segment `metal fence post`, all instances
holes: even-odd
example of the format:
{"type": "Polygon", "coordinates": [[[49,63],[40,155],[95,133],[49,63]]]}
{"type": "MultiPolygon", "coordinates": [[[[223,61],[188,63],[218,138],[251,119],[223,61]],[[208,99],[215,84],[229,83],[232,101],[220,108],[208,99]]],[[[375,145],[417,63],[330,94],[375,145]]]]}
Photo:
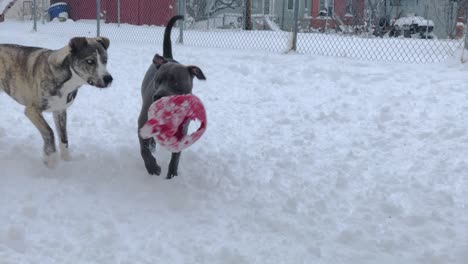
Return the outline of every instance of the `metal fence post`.
{"type": "Polygon", "coordinates": [[[430,11],[429,6],[429,2],[426,7],[427,8],[426,15],[427,13],[426,17],[426,21],[427,21],[425,38],[426,40],[428,39],[429,31],[429,9],[430,11]]]}
{"type": "Polygon", "coordinates": [[[97,28],[97,35],[99,38],[100,34],[100,27],[101,7],[100,9],[101,4],[101,0],[96,0],[96,8],[97,12],[96,10],[97,28]]]}
{"type": "Polygon", "coordinates": [[[465,32],[464,37],[464,49],[466,49],[468,45],[468,24],[467,26],[468,20],[468,8],[466,12],[465,10],[464,28],[465,29],[464,32],[465,32]]]}
{"type": "Polygon", "coordinates": [[[325,11],[326,9],[325,25],[324,32],[327,33],[328,33],[328,29],[329,13],[330,15],[329,8],[330,8],[329,5],[329,0],[325,0],[325,11]]]}
{"type": "Polygon", "coordinates": [[[33,26],[33,30],[37,32],[37,0],[34,0],[33,3],[33,21],[34,19],[33,26]]]}
{"type": "Polygon", "coordinates": [[[117,17],[118,27],[120,27],[121,19],[121,1],[119,0],[117,2],[117,9],[118,7],[117,13],[117,17]]]}
{"type": "Polygon", "coordinates": [[[298,26],[299,0],[295,0],[294,6],[293,29],[292,43],[291,50],[296,51],[297,51],[297,42],[298,26]]]}
{"type": "Polygon", "coordinates": [[[243,13],[242,16],[243,14],[242,25],[242,29],[245,30],[246,26],[247,9],[246,1],[247,0],[242,0],[243,13]]]}
{"type": "Polygon", "coordinates": [[[285,8],[286,4],[286,1],[283,1],[282,9],[281,18],[281,29],[284,29],[285,11],[286,7],[285,8]]]}
{"type": "Polygon", "coordinates": [[[45,0],[42,0],[42,12],[41,10],[42,14],[41,12],[42,23],[44,26],[45,22],[45,16],[44,14],[46,13],[45,4],[45,0]]]}
{"type": "Polygon", "coordinates": [[[244,30],[252,30],[252,0],[245,0],[245,26],[244,30]]]}
{"type": "Polygon", "coordinates": [[[461,62],[463,63],[467,62],[465,60],[465,51],[468,45],[468,25],[467,27],[468,13],[467,11],[465,11],[464,24],[464,38],[462,47],[461,58],[461,62]]]}

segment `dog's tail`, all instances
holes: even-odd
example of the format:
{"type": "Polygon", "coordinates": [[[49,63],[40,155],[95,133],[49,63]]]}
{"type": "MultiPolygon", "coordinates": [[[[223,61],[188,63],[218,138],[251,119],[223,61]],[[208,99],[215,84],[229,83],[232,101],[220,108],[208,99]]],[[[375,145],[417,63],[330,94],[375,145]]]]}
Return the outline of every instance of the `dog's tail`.
{"type": "Polygon", "coordinates": [[[163,57],[171,59],[173,59],[172,51],[171,38],[171,32],[172,28],[177,20],[182,20],[185,18],[181,15],[175,15],[177,16],[173,16],[169,21],[165,29],[164,35],[163,46],[163,57]]]}

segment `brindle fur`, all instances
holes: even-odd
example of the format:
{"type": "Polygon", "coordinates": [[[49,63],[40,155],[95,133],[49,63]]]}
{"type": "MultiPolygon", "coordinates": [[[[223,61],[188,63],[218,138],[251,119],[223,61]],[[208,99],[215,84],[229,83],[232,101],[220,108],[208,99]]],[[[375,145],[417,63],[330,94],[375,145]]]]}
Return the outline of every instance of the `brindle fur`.
{"type": "Polygon", "coordinates": [[[43,117],[43,111],[52,112],[60,140],[61,156],[63,160],[69,160],[67,131],[66,130],[67,115],[66,110],[73,102],[76,97],[79,87],[86,83],[101,88],[108,87],[112,81],[112,77],[106,70],[107,58],[107,49],[110,43],[107,38],[91,38],[77,37],[70,40],[68,45],[58,50],[52,50],[36,47],[30,47],[8,44],[0,44],[0,91],[2,90],[19,103],[25,106],[25,114],[38,129],[44,141],[43,151],[45,164],[49,167],[55,167],[57,159],[54,133],[43,117]]]}

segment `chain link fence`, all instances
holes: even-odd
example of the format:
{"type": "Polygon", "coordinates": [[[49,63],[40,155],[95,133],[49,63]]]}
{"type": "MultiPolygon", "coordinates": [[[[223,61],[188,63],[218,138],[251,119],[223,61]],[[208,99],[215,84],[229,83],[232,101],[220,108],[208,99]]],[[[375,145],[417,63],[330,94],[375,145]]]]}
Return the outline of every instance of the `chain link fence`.
{"type": "Polygon", "coordinates": [[[468,0],[64,0],[60,1],[38,0],[17,0],[14,6],[21,5],[23,14],[19,15],[19,20],[33,21],[35,29],[61,35],[90,36],[102,35],[117,40],[139,42],[162,42],[164,26],[172,15],[181,14],[185,15],[185,21],[178,25],[179,32],[172,35],[173,40],[191,46],[226,48],[255,49],[276,52],[286,52],[293,50],[299,53],[329,56],[340,56],[368,60],[392,61],[418,63],[439,62],[454,56],[457,50],[465,46],[466,27],[468,0]]]}

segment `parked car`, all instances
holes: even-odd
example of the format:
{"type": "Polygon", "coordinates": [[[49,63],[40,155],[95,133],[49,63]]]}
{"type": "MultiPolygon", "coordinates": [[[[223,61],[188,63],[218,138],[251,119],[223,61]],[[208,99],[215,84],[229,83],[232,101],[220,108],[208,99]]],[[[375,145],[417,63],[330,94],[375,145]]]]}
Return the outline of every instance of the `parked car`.
{"type": "Polygon", "coordinates": [[[430,39],[434,38],[433,32],[434,28],[434,22],[431,20],[427,20],[423,17],[419,16],[406,16],[390,22],[391,25],[393,25],[389,33],[389,36],[400,37],[398,36],[403,36],[406,38],[425,38],[430,39]]]}

